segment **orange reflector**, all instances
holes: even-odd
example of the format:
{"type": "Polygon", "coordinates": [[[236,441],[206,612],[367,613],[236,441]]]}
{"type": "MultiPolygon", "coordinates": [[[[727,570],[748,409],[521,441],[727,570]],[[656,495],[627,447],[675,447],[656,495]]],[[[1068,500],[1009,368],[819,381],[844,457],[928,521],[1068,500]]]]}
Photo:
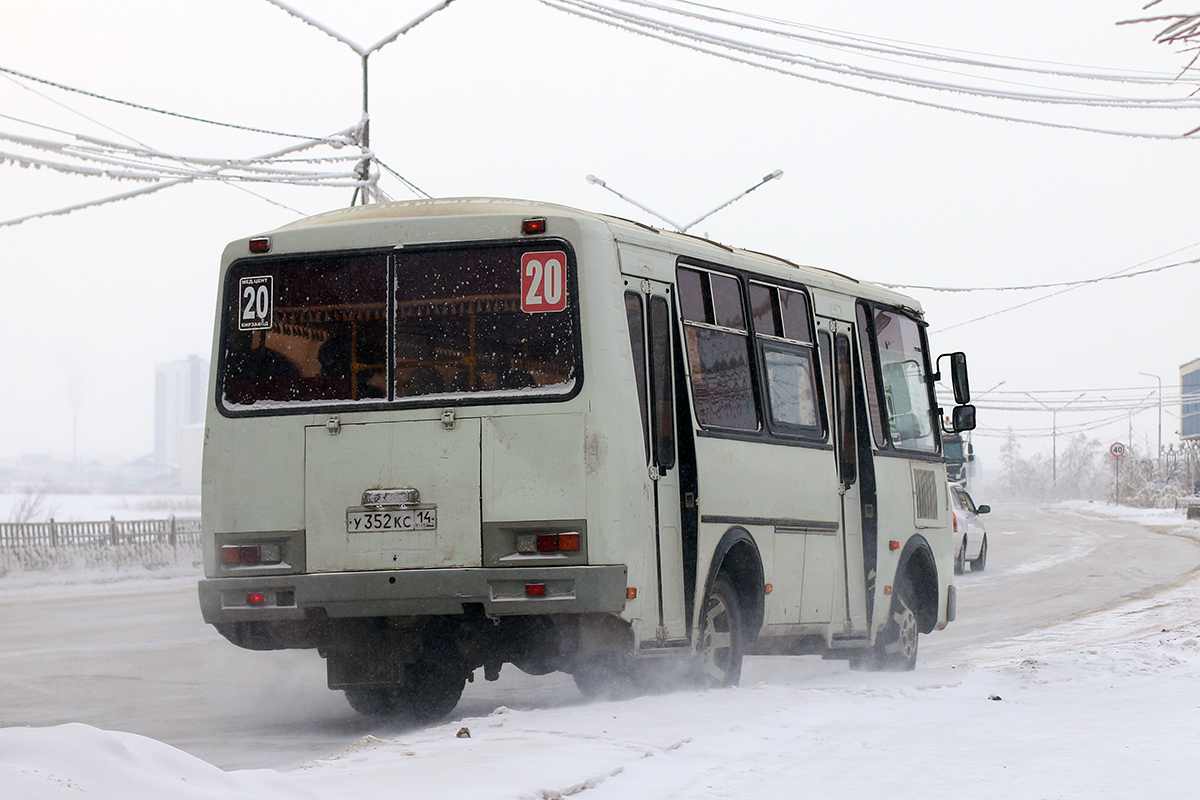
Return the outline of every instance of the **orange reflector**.
{"type": "Polygon", "coordinates": [[[541,234],[546,232],[546,218],[529,218],[522,221],[522,233],[526,235],[541,234]]]}
{"type": "Polygon", "coordinates": [[[578,533],[562,533],[558,535],[558,547],[559,551],[577,552],[580,548],[580,537],[578,533]]]}
{"type": "Polygon", "coordinates": [[[525,595],[531,597],[540,597],[546,595],[546,587],[544,583],[532,583],[525,585],[525,595]]]}
{"type": "Polygon", "coordinates": [[[885,585],[884,590],[884,594],[887,595],[891,595],[892,593],[892,586],[890,585],[885,585]]]}
{"type": "Polygon", "coordinates": [[[893,551],[900,549],[900,543],[896,540],[889,540],[889,549],[893,551]]]}
{"type": "Polygon", "coordinates": [[[269,237],[259,237],[250,239],[248,244],[250,253],[267,253],[271,251],[271,241],[269,237]]]}
{"type": "Polygon", "coordinates": [[[262,592],[249,592],[246,596],[247,605],[263,605],[266,601],[266,595],[262,592]]]}
{"type": "Polygon", "coordinates": [[[627,587],[627,599],[630,600],[636,599],[638,591],[636,587],[627,587]]]}
{"type": "Polygon", "coordinates": [[[768,583],[764,587],[764,592],[768,595],[772,593],[773,589],[773,585],[768,583]]]}
{"type": "Polygon", "coordinates": [[[220,560],[222,564],[235,564],[239,562],[239,547],[235,545],[227,545],[220,548],[220,560]]]}

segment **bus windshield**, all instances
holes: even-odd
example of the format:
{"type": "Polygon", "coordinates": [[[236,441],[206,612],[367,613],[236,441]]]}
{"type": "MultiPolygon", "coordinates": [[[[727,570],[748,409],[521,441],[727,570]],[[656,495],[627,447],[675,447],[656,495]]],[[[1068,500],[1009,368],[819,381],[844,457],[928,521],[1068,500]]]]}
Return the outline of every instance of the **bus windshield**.
{"type": "Polygon", "coordinates": [[[575,315],[569,293],[566,250],[544,250],[550,242],[540,241],[536,252],[527,243],[466,248],[445,248],[384,253],[286,257],[272,260],[249,259],[231,266],[226,290],[220,398],[223,409],[232,411],[424,400],[493,402],[496,395],[569,395],[575,388],[577,372],[575,315]]]}

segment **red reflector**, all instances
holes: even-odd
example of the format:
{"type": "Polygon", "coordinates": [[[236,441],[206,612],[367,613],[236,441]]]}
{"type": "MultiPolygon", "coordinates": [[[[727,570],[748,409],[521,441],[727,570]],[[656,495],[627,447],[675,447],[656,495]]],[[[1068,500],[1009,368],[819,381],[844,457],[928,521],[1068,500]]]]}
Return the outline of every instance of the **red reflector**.
{"type": "Polygon", "coordinates": [[[246,594],[246,601],[247,605],[263,605],[266,601],[266,595],[262,592],[251,592],[246,594]]]}
{"type": "Polygon", "coordinates": [[[535,583],[533,584],[526,584],[525,589],[525,595],[532,597],[546,596],[546,587],[544,583],[535,583]]]}
{"type": "Polygon", "coordinates": [[[271,249],[271,241],[269,237],[258,237],[249,240],[249,251],[252,253],[268,253],[271,249]]]}
{"type": "Polygon", "coordinates": [[[541,234],[546,232],[547,223],[545,218],[532,218],[523,220],[522,225],[522,233],[526,235],[541,234]]]}
{"type": "Polygon", "coordinates": [[[558,550],[566,552],[577,552],[580,548],[580,538],[578,533],[563,533],[558,535],[558,550]]]}
{"type": "Polygon", "coordinates": [[[893,551],[900,549],[900,543],[896,540],[889,540],[889,549],[893,551]]]}
{"type": "Polygon", "coordinates": [[[537,548],[539,552],[556,552],[560,549],[559,534],[539,534],[537,538],[537,548]]]}

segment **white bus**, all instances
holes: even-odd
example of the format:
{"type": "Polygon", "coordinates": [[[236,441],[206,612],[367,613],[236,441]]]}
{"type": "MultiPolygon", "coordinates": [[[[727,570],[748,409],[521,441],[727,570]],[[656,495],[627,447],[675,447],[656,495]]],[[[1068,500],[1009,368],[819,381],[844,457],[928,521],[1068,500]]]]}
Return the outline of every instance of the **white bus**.
{"type": "MultiPolygon", "coordinates": [[[[326,659],[328,680],[358,711],[428,720],[449,714],[478,668],[492,681],[507,662],[531,674],[568,671],[587,695],[632,691],[641,676],[672,664],[715,687],[736,684],[746,653],[819,653],[870,668],[913,669],[919,637],[954,620],[953,556],[935,370],[919,305],[909,297],[836,274],[615,218],[554,205],[503,199],[472,198],[386,203],[325,213],[228,246],[223,257],[205,437],[202,508],[206,578],[198,586],[203,617],[233,643],[249,649],[314,648],[326,659]]],[[[973,427],[964,356],[949,355],[956,403],[947,433],[973,427]]]]}

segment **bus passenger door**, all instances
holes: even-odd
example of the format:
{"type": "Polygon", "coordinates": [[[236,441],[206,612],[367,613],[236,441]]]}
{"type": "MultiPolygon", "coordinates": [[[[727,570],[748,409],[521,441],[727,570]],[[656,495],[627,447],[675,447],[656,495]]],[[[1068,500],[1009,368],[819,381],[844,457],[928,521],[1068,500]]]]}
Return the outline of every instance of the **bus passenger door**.
{"type": "Polygon", "coordinates": [[[674,324],[668,285],[642,279],[639,291],[628,290],[625,297],[642,416],[648,479],[652,485],[651,498],[653,512],[658,591],[658,621],[656,637],[661,644],[687,644],[681,522],[680,483],[676,441],[673,353],[674,324]]]}
{"type": "Polygon", "coordinates": [[[827,407],[835,448],[838,491],[841,497],[841,521],[846,620],[843,633],[834,638],[857,638],[869,635],[867,602],[868,580],[864,546],[864,525],[868,516],[873,524],[874,508],[873,496],[864,501],[864,476],[868,470],[873,478],[869,442],[861,442],[859,419],[864,419],[856,375],[852,324],[843,321],[818,319],[820,357],[826,386],[827,407]],[[863,453],[863,443],[868,450],[863,453]]]}

